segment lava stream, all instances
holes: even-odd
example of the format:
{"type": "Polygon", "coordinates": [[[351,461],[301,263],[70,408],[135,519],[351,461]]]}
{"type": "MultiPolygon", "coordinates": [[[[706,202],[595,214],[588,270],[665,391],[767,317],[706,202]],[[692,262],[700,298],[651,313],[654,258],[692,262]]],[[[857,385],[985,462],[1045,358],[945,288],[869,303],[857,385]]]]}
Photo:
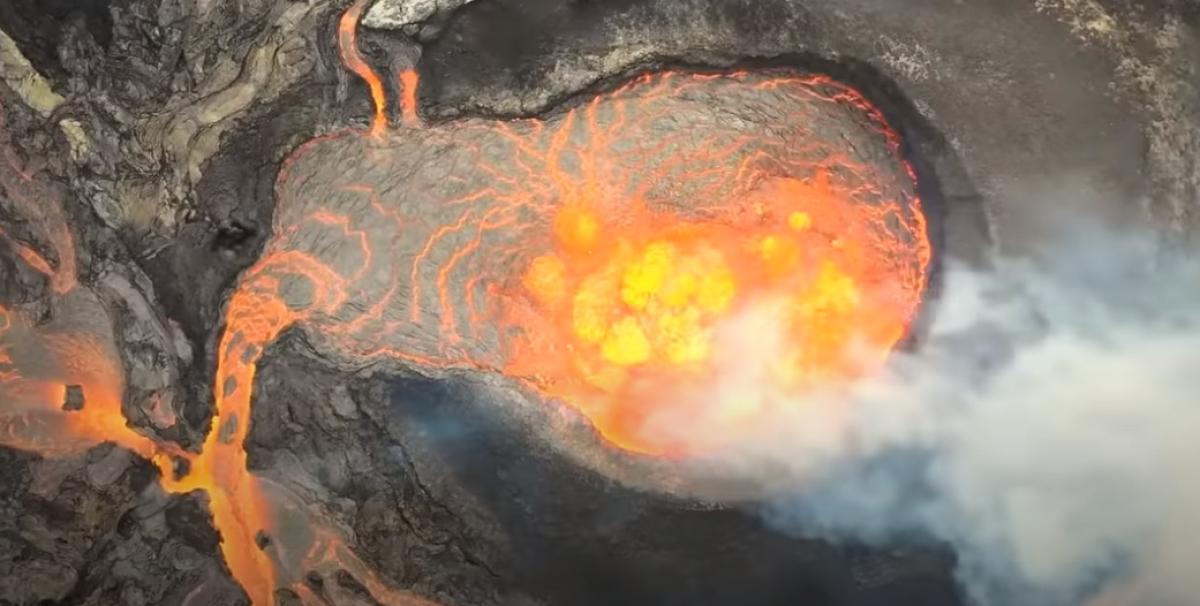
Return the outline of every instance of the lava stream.
{"type": "MultiPolygon", "coordinates": [[[[291,326],[299,327],[327,356],[359,363],[386,359],[433,368],[460,367],[507,375],[541,398],[558,400],[580,411],[609,443],[624,450],[653,455],[690,455],[744,440],[781,402],[747,397],[713,398],[733,370],[789,395],[851,379],[879,367],[914,319],[927,283],[931,248],[912,172],[900,156],[898,138],[875,108],[857,92],[824,76],[775,71],[709,74],[672,72],[644,75],[547,120],[471,121],[429,126],[419,120],[416,70],[399,72],[401,129],[389,130],[384,85],[356,47],[356,26],[367,2],[359,0],[339,21],[338,40],[344,64],[365,81],[375,108],[368,128],[319,137],[295,150],[279,172],[274,230],[261,259],[243,275],[227,304],[216,360],[213,423],[200,452],[183,452],[128,429],[120,410],[123,378],[109,330],[35,327],[22,312],[0,308],[0,393],[22,405],[4,410],[4,444],[46,452],[51,441],[86,446],[108,439],[157,461],[168,491],[206,491],[226,562],[255,605],[274,605],[276,589],[289,584],[307,602],[320,600],[296,580],[296,570],[338,566],[359,577],[379,602],[422,603],[387,586],[347,548],[346,536],[311,522],[307,547],[279,539],[259,547],[299,505],[248,470],[245,449],[257,366],[265,349],[291,326]],[[88,399],[81,414],[61,412],[68,385],[82,385],[88,399]],[[854,142],[880,151],[861,155],[854,142]],[[43,369],[29,361],[44,352],[43,369]]],[[[29,269],[46,274],[59,305],[99,306],[76,285],[73,243],[61,212],[29,206],[24,212],[40,218],[54,262],[0,231],[29,269]]],[[[0,186],[10,193],[31,187],[28,170],[0,164],[0,186]]]]}

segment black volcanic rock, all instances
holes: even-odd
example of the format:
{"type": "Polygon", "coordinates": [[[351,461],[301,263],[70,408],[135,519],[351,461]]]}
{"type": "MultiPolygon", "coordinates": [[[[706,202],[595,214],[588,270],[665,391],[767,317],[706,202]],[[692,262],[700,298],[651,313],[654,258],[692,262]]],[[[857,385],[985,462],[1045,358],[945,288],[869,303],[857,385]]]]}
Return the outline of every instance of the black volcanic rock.
{"type": "Polygon", "coordinates": [[[61,603],[94,605],[183,603],[186,596],[196,591],[211,597],[214,605],[233,605],[245,602],[240,589],[231,582],[221,563],[216,536],[201,498],[194,496],[167,497],[156,485],[153,469],[121,449],[105,444],[84,453],[63,458],[45,459],[0,448],[0,473],[9,488],[0,497],[0,538],[0,601],[13,604],[61,603]]]}
{"type": "Polygon", "coordinates": [[[69,412],[82,410],[85,404],[85,395],[82,386],[76,385],[67,385],[62,409],[69,412]]]}
{"type": "MultiPolygon", "coordinates": [[[[829,72],[865,92],[897,129],[920,178],[921,194],[943,217],[939,254],[980,263],[992,247],[1029,253],[1060,231],[1043,206],[1052,199],[1065,216],[1153,226],[1176,240],[1194,239],[1200,183],[1200,13],[1189,2],[1046,2],[924,0],[480,0],[445,2],[419,24],[359,32],[363,54],[386,73],[413,57],[414,39],[420,42],[421,112],[433,124],[466,116],[503,117],[540,114],[582,91],[604,88],[634,72],[662,67],[796,67],[829,72]]],[[[213,360],[228,294],[273,233],[279,166],[301,142],[368,119],[372,108],[366,87],[342,66],[334,43],[343,1],[7,0],[0,10],[0,100],[7,134],[0,158],[60,198],[77,248],[81,304],[64,305],[50,279],[21,257],[17,242],[59,266],[52,243],[9,188],[0,188],[0,303],[37,327],[103,322],[124,374],[122,413],[130,425],[164,443],[195,450],[211,429],[213,360]],[[31,98],[16,65],[39,71],[54,94],[31,98]]],[[[270,348],[261,365],[247,443],[250,469],[345,533],[352,552],[388,584],[447,606],[637,604],[953,605],[962,603],[952,577],[953,557],[935,548],[838,546],[773,534],[751,513],[622,483],[548,445],[528,419],[505,414],[519,405],[508,387],[470,373],[436,373],[395,363],[348,367],[293,330],[270,348]]],[[[45,456],[0,446],[0,604],[231,606],[249,602],[225,565],[205,494],[166,495],[151,462],[111,443],[45,456]]],[[[294,572],[296,584],[275,594],[279,604],[301,604],[313,594],[332,604],[370,604],[368,580],[349,564],[294,572]]],[[[95,395],[71,383],[61,404],[76,415],[92,410],[95,395]]],[[[0,431],[39,423],[0,400],[0,431]]],[[[261,535],[260,548],[274,554],[297,539],[286,533],[261,535]]]]}

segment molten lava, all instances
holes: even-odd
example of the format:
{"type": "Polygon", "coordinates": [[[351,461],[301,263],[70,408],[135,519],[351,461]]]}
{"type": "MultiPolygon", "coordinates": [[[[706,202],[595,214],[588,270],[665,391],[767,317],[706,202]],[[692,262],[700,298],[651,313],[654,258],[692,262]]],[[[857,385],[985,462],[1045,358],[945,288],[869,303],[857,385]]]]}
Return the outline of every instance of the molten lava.
{"type": "MultiPolygon", "coordinates": [[[[504,374],[583,413],[611,444],[639,453],[692,454],[735,442],[770,414],[777,401],[704,397],[735,357],[754,358],[756,378],[798,395],[810,386],[849,379],[878,366],[914,319],[926,281],[931,249],[912,175],[898,153],[898,139],[866,99],[826,77],[768,73],[697,74],[667,73],[643,76],[549,120],[466,121],[426,127],[417,116],[417,72],[402,71],[400,77],[402,129],[381,131],[380,106],[369,130],[337,133],[308,142],[289,157],[279,175],[273,237],[230,301],[217,361],[215,426],[190,475],[173,488],[209,490],[230,569],[257,603],[268,603],[281,578],[255,542],[258,531],[277,524],[278,498],[265,497],[260,480],[246,469],[244,449],[256,365],[267,346],[288,327],[299,326],[326,356],[355,364],[388,359],[429,368],[459,367],[504,374]],[[816,126],[820,118],[882,148],[889,158],[869,161],[816,126]],[[740,329],[747,326],[784,345],[748,355],[740,329]],[[737,105],[760,122],[736,119],[737,105]]],[[[343,56],[376,98],[384,87],[357,53],[344,47],[343,56]]],[[[353,11],[342,21],[341,42],[353,44],[353,11]]]]}
{"type": "MultiPolygon", "coordinates": [[[[862,95],[826,77],[776,71],[703,74],[669,72],[646,75],[547,120],[469,120],[427,127],[419,119],[416,70],[397,73],[402,125],[389,131],[384,85],[356,48],[356,27],[366,2],[360,0],[341,18],[338,31],[342,59],[366,83],[375,107],[369,130],[335,133],[300,146],[280,170],[273,235],[260,261],[243,275],[227,306],[217,353],[212,426],[200,452],[184,452],[127,428],[120,409],[124,381],[109,327],[39,327],[22,313],[0,308],[0,393],[6,397],[0,437],[6,445],[49,453],[59,446],[113,441],[157,462],[169,491],[206,491],[227,565],[255,605],[275,604],[275,589],[289,585],[306,601],[319,601],[300,581],[304,572],[335,566],[351,572],[384,603],[425,603],[374,578],[337,532],[305,517],[309,537],[290,538],[281,529],[304,507],[247,468],[246,449],[255,374],[264,350],[286,329],[299,326],[329,358],[362,362],[385,359],[434,368],[458,367],[503,374],[582,413],[614,446],[641,453],[681,455],[708,451],[743,439],[789,400],[729,393],[723,377],[734,370],[787,395],[851,379],[878,367],[910,326],[926,284],[931,248],[912,173],[899,154],[897,136],[862,95]],[[68,385],[82,385],[87,401],[80,413],[62,411],[68,385]]],[[[36,241],[56,256],[49,261],[31,244],[0,234],[29,268],[45,274],[59,306],[98,307],[99,302],[76,283],[74,249],[58,198],[38,188],[28,170],[0,163],[0,184],[13,199],[34,192],[21,211],[43,229],[36,241]]]]}
{"type": "Polygon", "coordinates": [[[556,215],[554,250],[531,260],[522,282],[533,303],[534,315],[523,318],[527,332],[507,370],[519,376],[539,374],[541,389],[578,407],[610,441],[626,449],[655,454],[684,454],[735,442],[754,420],[774,418],[751,393],[719,401],[710,397],[731,365],[760,364],[762,380],[799,395],[807,388],[856,377],[880,364],[905,332],[920,303],[923,275],[897,275],[894,259],[927,255],[918,243],[886,239],[886,214],[874,207],[858,204],[831,187],[824,172],[810,182],[782,179],[747,198],[744,212],[703,220],[681,221],[636,208],[616,224],[585,208],[565,208],[556,215]],[[743,316],[758,316],[783,346],[766,351],[765,338],[754,348],[736,347],[720,332],[748,328],[743,316]],[[662,422],[670,422],[678,431],[663,431],[662,422]]]}
{"type": "Polygon", "coordinates": [[[28,268],[43,275],[60,313],[49,321],[40,322],[18,306],[0,306],[0,444],[50,454],[63,454],[84,450],[102,441],[111,441],[147,457],[161,450],[174,452],[179,449],[158,445],[127,427],[121,407],[125,383],[118,354],[112,343],[111,329],[99,319],[106,317],[97,297],[77,286],[75,242],[65,220],[62,193],[53,182],[23,164],[13,150],[4,115],[0,112],[0,148],[5,156],[0,165],[0,189],[12,203],[11,211],[21,217],[29,228],[29,243],[0,228],[0,239],[28,268]],[[63,412],[69,386],[80,390],[85,397],[82,410],[63,412]],[[35,242],[50,249],[56,258],[52,262],[36,250],[35,242]]]}

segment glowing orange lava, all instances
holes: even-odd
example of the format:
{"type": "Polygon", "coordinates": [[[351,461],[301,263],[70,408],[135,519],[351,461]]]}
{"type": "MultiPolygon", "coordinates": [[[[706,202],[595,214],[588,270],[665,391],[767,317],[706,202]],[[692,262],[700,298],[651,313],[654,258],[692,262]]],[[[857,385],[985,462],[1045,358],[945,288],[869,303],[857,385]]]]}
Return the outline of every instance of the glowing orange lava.
{"type": "MultiPolygon", "coordinates": [[[[62,197],[52,184],[19,164],[0,113],[0,146],[7,162],[0,164],[0,187],[17,206],[16,211],[42,233],[34,234],[54,251],[57,262],[51,263],[32,245],[14,238],[0,227],[0,237],[28,267],[47,276],[59,315],[71,319],[71,325],[38,324],[21,311],[0,306],[0,444],[53,456],[84,450],[103,442],[113,442],[157,463],[165,489],[177,492],[206,491],[226,564],[256,606],[275,604],[277,588],[288,585],[308,604],[324,602],[304,585],[301,572],[331,566],[352,572],[379,603],[397,606],[431,604],[408,593],[392,589],[344,547],[336,532],[310,520],[312,544],[282,580],[277,572],[278,555],[258,546],[259,533],[279,530],[275,514],[295,504],[264,496],[261,480],[248,471],[243,443],[248,433],[252,383],[262,349],[284,329],[309,315],[288,308],[280,294],[280,275],[292,274],[316,278],[314,312],[327,312],[341,304],[337,292],[344,287],[340,277],[301,254],[274,254],[245,275],[227,307],[225,328],[218,350],[213,424],[200,453],[184,451],[173,444],[157,441],[130,428],[121,409],[125,379],[103,307],[94,295],[77,284],[74,242],[63,212],[62,197]],[[68,390],[77,388],[85,399],[81,410],[64,410],[68,390]],[[183,463],[188,472],[176,478],[176,463],[183,463]]],[[[369,135],[379,137],[387,128],[382,84],[354,47],[356,23],[367,2],[360,0],[344,15],[338,31],[342,55],[348,66],[366,81],[377,109],[369,135]]],[[[415,103],[415,72],[402,76],[415,103]]],[[[417,122],[415,105],[404,109],[405,121],[417,122]]],[[[284,537],[273,548],[280,551],[291,542],[284,537]]]]}
{"type": "MultiPolygon", "coordinates": [[[[895,134],[862,95],[823,76],[768,73],[647,74],[548,120],[470,121],[427,127],[419,118],[416,70],[399,72],[401,129],[389,131],[384,85],[356,48],[356,29],[367,1],[359,0],[339,21],[338,40],[345,65],[366,83],[375,108],[368,130],[337,133],[304,144],[289,157],[279,173],[274,231],[260,261],[243,275],[227,306],[217,353],[212,425],[200,452],[184,452],[128,429],[121,411],[123,378],[109,327],[36,327],[22,312],[0,308],[0,395],[5,396],[0,442],[49,454],[62,444],[88,446],[108,439],[156,461],[168,491],[206,491],[228,568],[255,605],[272,605],[277,588],[291,586],[306,604],[320,601],[300,580],[303,571],[336,565],[357,577],[379,603],[426,603],[389,587],[347,548],[347,538],[307,516],[308,537],[285,538],[281,518],[300,516],[297,501],[247,469],[246,441],[257,366],[265,349],[289,327],[301,327],[325,354],[362,363],[384,359],[437,368],[468,368],[507,375],[543,396],[576,408],[614,445],[639,453],[690,454],[736,442],[788,401],[730,392],[730,373],[788,395],[853,378],[880,365],[909,328],[926,285],[931,251],[924,216],[895,134]],[[61,411],[67,385],[82,385],[88,401],[81,412],[61,411]],[[879,146],[891,157],[867,161],[838,136],[879,146]]],[[[53,263],[37,252],[38,246],[1,235],[29,267],[48,276],[58,305],[99,308],[98,300],[76,284],[74,246],[60,205],[21,165],[0,163],[0,184],[12,199],[31,191],[38,197],[20,204],[42,229],[37,243],[54,251],[53,263]]]]}
{"type": "Polygon", "coordinates": [[[400,72],[398,77],[400,89],[402,94],[401,101],[401,114],[403,122],[410,127],[420,126],[420,119],[418,115],[418,94],[419,76],[415,69],[410,68],[400,72]]]}
{"type": "Polygon", "coordinates": [[[124,389],[124,378],[108,327],[99,321],[87,321],[105,317],[97,297],[77,288],[74,240],[65,221],[62,194],[50,180],[22,166],[12,146],[4,115],[0,112],[0,149],[4,149],[5,161],[0,163],[0,188],[14,205],[13,211],[26,220],[35,239],[52,249],[56,259],[53,265],[29,243],[20,241],[1,228],[0,239],[31,269],[44,275],[62,316],[79,315],[69,324],[58,321],[38,322],[22,309],[0,307],[0,445],[52,454],[64,454],[85,449],[103,441],[111,441],[147,457],[161,450],[175,452],[175,448],[160,445],[127,427],[121,408],[124,389]],[[86,400],[81,411],[63,412],[69,385],[80,389],[86,400]]]}
{"type": "MultiPolygon", "coordinates": [[[[748,73],[692,74],[669,72],[643,76],[550,120],[466,121],[446,127],[410,129],[365,145],[355,136],[336,134],[297,149],[280,175],[274,239],[262,263],[284,254],[304,256],[309,267],[293,278],[334,289],[339,302],[305,320],[306,328],[329,354],[358,362],[389,358],[429,367],[462,367],[502,373],[581,411],[612,444],[639,453],[685,455],[735,443],[788,398],[731,394],[726,378],[735,369],[797,402],[808,389],[852,379],[881,365],[915,317],[925,288],[931,250],[913,174],[899,154],[899,141],[880,115],[860,94],[823,76],[748,73]],[[859,160],[857,149],[816,133],[810,123],[825,119],[843,129],[856,128],[892,157],[870,163],[859,160]],[[772,117],[769,124],[739,122],[718,105],[730,98],[751,104],[747,114],[772,117]],[[397,193],[393,175],[405,175],[404,193],[397,193]]],[[[404,83],[404,115],[415,115],[415,73],[404,83]]],[[[311,310],[312,300],[280,293],[293,307],[311,310]]]]}
{"type": "Polygon", "coordinates": [[[383,83],[378,76],[362,56],[357,45],[357,29],[364,10],[369,3],[368,0],[357,0],[341,18],[338,28],[338,46],[343,63],[367,84],[373,102],[374,114],[370,131],[373,136],[379,137],[387,129],[386,103],[383,83]]]}
{"type": "Polygon", "coordinates": [[[928,258],[927,244],[885,238],[886,211],[853,202],[831,186],[823,172],[814,181],[780,180],[745,200],[751,212],[704,220],[682,221],[637,208],[618,224],[585,207],[561,209],[555,221],[555,249],[531,260],[521,282],[534,304],[515,320],[527,330],[506,370],[518,376],[537,375],[539,388],[578,407],[610,441],[626,449],[653,454],[684,454],[735,442],[752,422],[773,416],[764,407],[775,404],[751,392],[715,397],[724,375],[752,363],[758,379],[798,396],[807,388],[856,377],[880,364],[906,331],[920,303],[924,280],[918,270],[898,277],[895,258],[928,258]],[[733,345],[727,331],[769,331],[765,334],[731,336],[757,340],[751,347],[733,345]]]}

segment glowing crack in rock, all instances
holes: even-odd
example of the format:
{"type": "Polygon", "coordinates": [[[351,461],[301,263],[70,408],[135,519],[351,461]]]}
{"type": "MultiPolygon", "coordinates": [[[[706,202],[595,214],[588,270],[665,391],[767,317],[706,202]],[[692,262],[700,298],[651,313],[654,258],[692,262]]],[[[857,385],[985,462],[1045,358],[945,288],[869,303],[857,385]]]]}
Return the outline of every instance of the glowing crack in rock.
{"type": "MultiPolygon", "coordinates": [[[[571,405],[615,447],[643,454],[682,456],[737,442],[778,403],[747,398],[711,398],[716,382],[732,364],[788,393],[856,377],[880,365],[911,325],[927,283],[931,249],[913,174],[900,155],[898,138],[875,108],[857,92],[825,76],[773,70],[720,73],[666,72],[642,75],[543,119],[468,120],[425,126],[418,117],[416,71],[398,74],[402,125],[394,130],[387,124],[384,86],[356,48],[355,33],[363,1],[342,16],[338,38],[344,63],[367,83],[376,110],[369,129],[340,132],[308,142],[290,155],[279,174],[273,234],[260,260],[244,274],[227,304],[214,381],[214,422],[200,452],[182,452],[128,429],[121,414],[122,374],[108,327],[65,330],[35,326],[20,314],[0,309],[0,390],[23,403],[4,411],[4,444],[49,453],[53,443],[113,441],[157,462],[168,491],[206,491],[227,566],[255,605],[274,604],[276,588],[291,585],[306,603],[319,601],[299,580],[300,571],[337,565],[360,578],[376,599],[391,604],[424,602],[375,579],[336,530],[323,527],[294,499],[248,470],[245,448],[256,369],[264,350],[285,330],[298,326],[327,357],[358,364],[387,359],[429,368],[463,368],[506,375],[538,397],[571,405]],[[81,417],[60,411],[67,385],[83,384],[88,401],[81,417]],[[259,546],[260,532],[276,538],[299,518],[310,536],[259,546]],[[20,350],[41,347],[49,363],[37,373],[20,350]],[[34,421],[67,427],[45,432],[34,421]],[[176,463],[183,459],[189,471],[177,478],[176,463]]],[[[29,267],[46,274],[63,306],[77,296],[69,232],[60,216],[46,218],[56,266],[21,242],[12,246],[29,267]]],[[[25,175],[15,164],[0,170],[6,190],[20,188],[25,175]]]]}
{"type": "Polygon", "coordinates": [[[504,374],[581,411],[610,442],[631,451],[656,454],[686,454],[737,439],[742,421],[752,421],[761,402],[741,401],[726,407],[694,407],[723,363],[721,342],[739,318],[771,316],[771,331],[786,336],[763,378],[790,389],[858,375],[880,364],[909,328],[925,286],[931,250],[912,175],[898,154],[896,137],[863,97],[825,77],[770,71],[721,74],[660,73],[641,76],[549,119],[494,121],[473,119],[368,137],[344,132],[306,144],[290,158],[280,179],[273,241],[244,284],[242,296],[256,296],[254,309],[280,309],[254,319],[273,334],[298,320],[326,354],[358,363],[387,357],[426,366],[475,368],[504,374]],[[876,140],[879,150],[859,151],[843,143],[839,134],[853,127],[855,139],[876,140]],[[674,435],[654,431],[654,418],[671,417],[674,435]]]}

